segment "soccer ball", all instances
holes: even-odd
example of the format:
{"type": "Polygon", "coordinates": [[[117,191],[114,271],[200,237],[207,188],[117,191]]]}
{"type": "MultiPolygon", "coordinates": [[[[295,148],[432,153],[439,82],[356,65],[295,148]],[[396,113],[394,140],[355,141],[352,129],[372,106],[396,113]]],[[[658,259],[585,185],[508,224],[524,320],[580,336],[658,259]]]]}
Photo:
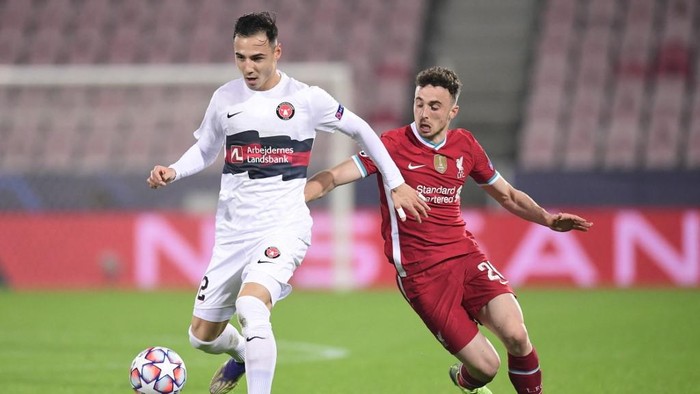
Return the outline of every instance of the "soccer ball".
{"type": "Polygon", "coordinates": [[[165,347],[156,346],[147,348],[138,354],[131,363],[130,374],[130,381],[135,393],[150,394],[173,394],[180,393],[186,382],[187,374],[185,365],[183,359],[174,351],[165,347]]]}

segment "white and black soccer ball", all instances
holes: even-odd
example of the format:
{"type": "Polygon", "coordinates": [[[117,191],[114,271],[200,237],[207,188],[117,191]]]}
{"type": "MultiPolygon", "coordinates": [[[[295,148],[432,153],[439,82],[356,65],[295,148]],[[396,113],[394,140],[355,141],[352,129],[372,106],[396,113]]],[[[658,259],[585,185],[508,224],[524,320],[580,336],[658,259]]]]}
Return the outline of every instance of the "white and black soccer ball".
{"type": "Polygon", "coordinates": [[[138,354],[131,363],[130,374],[130,382],[132,387],[136,393],[149,394],[173,394],[180,393],[186,383],[187,375],[185,364],[181,357],[174,351],[165,347],[156,346],[147,348],[138,354]]]}

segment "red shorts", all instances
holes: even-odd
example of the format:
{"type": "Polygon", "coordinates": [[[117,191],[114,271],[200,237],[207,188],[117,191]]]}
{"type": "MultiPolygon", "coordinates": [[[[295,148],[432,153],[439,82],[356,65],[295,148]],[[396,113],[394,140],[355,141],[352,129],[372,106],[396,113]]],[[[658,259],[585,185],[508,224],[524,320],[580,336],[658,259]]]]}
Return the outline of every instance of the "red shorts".
{"type": "Polygon", "coordinates": [[[501,294],[514,293],[507,280],[488,262],[475,263],[469,256],[459,256],[440,263],[426,270],[404,278],[398,277],[398,286],[407,300],[433,334],[451,354],[455,354],[470,342],[478,332],[478,313],[489,301],[501,294]]]}

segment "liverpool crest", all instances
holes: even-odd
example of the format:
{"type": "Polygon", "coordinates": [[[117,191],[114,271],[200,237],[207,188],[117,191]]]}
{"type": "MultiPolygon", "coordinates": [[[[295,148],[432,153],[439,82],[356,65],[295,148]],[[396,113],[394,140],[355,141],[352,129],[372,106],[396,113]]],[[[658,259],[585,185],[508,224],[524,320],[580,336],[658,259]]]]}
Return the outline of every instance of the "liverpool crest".
{"type": "Polygon", "coordinates": [[[463,156],[462,156],[458,158],[455,163],[458,171],[457,176],[458,179],[461,179],[465,177],[465,175],[463,165],[463,156]]]}

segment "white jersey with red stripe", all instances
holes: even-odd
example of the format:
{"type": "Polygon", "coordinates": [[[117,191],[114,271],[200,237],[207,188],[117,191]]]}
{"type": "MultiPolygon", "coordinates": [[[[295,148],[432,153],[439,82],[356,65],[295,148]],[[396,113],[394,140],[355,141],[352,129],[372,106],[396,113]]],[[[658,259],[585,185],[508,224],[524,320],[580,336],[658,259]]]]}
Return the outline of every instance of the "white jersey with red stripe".
{"type": "Polygon", "coordinates": [[[343,129],[342,120],[349,112],[323,89],[306,85],[281,73],[281,81],[268,91],[254,91],[248,88],[242,79],[233,80],[220,87],[213,95],[201,125],[194,133],[198,141],[179,161],[170,166],[176,170],[177,179],[196,173],[213,162],[223,145],[225,156],[217,214],[217,237],[243,239],[253,239],[263,233],[293,230],[310,243],[311,218],[303,194],[312,146],[317,131],[330,132],[343,129]]]}

